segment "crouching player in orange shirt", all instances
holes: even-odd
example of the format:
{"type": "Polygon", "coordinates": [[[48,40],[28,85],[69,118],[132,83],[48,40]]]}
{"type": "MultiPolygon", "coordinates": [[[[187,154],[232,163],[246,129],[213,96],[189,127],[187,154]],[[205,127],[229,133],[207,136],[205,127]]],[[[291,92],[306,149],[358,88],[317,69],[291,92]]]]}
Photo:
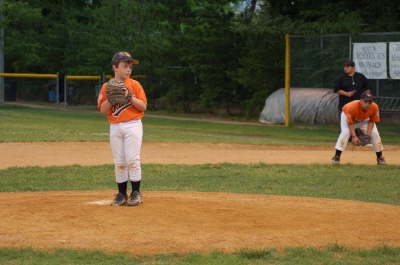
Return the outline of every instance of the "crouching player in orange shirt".
{"type": "Polygon", "coordinates": [[[366,92],[361,95],[360,100],[355,100],[345,105],[342,110],[341,117],[341,132],[336,144],[336,151],[335,155],[332,159],[332,163],[336,164],[340,163],[340,159],[341,153],[345,150],[350,138],[353,144],[358,145],[361,143],[356,133],[356,129],[359,128],[362,132],[370,137],[373,149],[376,153],[378,165],[385,165],[386,163],[382,153],[383,147],[376,123],[380,121],[379,110],[378,105],[374,102],[371,93],[366,92]]]}
{"type": "MultiPolygon", "coordinates": [[[[103,84],[98,99],[98,107],[101,113],[107,115],[110,126],[110,142],[115,169],[115,176],[118,187],[118,192],[111,205],[120,206],[127,204],[129,206],[136,206],[142,202],[142,197],[140,191],[140,185],[142,177],[141,168],[141,161],[140,157],[143,133],[143,129],[141,120],[147,107],[147,101],[144,90],[139,82],[130,78],[132,71],[132,64],[136,62],[128,52],[117,52],[112,59],[112,67],[114,74],[114,78],[123,82],[132,96],[127,99],[128,103],[124,105],[120,104],[112,105],[108,100],[106,92],[107,83],[103,84]],[[132,185],[132,191],[128,200],[127,191],[128,180],[130,180],[132,185]]],[[[127,90],[126,96],[130,95],[127,90]]]]}

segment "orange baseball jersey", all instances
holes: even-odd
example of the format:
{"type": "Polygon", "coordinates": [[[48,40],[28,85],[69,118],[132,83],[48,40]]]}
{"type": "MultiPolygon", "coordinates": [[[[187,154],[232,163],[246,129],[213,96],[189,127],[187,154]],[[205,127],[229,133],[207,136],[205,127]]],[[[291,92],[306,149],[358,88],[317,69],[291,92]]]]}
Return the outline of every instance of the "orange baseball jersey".
{"type": "Polygon", "coordinates": [[[344,106],[342,110],[346,115],[347,117],[347,122],[350,124],[354,124],[352,123],[357,122],[363,121],[369,118],[371,120],[369,121],[378,122],[380,121],[379,109],[378,105],[374,102],[372,102],[371,106],[367,112],[365,112],[361,109],[360,100],[355,100],[345,105],[344,106]]]}
{"type": "MultiPolygon", "coordinates": [[[[131,103],[124,105],[117,105],[113,106],[110,112],[107,116],[110,123],[117,123],[140,119],[144,117],[144,112],[140,111],[134,107],[131,103]]],[[[141,100],[147,104],[147,99],[143,88],[139,82],[135,80],[129,78],[123,82],[126,86],[135,97],[141,100]]],[[[98,99],[98,108],[100,108],[101,104],[107,99],[106,90],[107,83],[104,83],[100,91],[98,99]]]]}

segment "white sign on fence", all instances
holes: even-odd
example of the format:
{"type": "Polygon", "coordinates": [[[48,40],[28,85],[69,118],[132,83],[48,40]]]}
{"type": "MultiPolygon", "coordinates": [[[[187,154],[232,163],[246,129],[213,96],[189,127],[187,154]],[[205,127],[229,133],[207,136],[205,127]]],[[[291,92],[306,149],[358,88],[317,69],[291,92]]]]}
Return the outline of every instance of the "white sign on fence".
{"type": "Polygon", "coordinates": [[[395,79],[400,79],[400,42],[390,42],[389,45],[389,60],[390,78],[395,79]]]}
{"type": "Polygon", "coordinates": [[[356,71],[364,74],[367,78],[372,79],[387,79],[387,53],[386,51],[387,47],[387,43],[375,43],[353,43],[353,59],[355,63],[356,67],[356,71]]]}

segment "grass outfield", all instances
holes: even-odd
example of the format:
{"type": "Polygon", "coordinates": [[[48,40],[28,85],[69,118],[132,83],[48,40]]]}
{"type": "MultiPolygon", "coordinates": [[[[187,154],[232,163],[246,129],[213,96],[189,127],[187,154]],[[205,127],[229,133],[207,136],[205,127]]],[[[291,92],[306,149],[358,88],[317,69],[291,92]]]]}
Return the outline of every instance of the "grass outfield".
{"type": "Polygon", "coordinates": [[[208,254],[166,255],[162,255],[139,257],[135,257],[122,253],[108,254],[97,251],[87,251],[59,250],[52,252],[38,251],[30,249],[14,250],[16,249],[0,249],[0,264],[37,265],[59,265],[63,264],[102,265],[108,264],[143,265],[164,265],[168,264],[185,265],[258,265],[266,264],[285,265],[373,265],[392,265],[399,264],[400,260],[400,248],[381,247],[370,250],[348,250],[335,245],[322,250],[306,248],[288,248],[282,253],[277,253],[274,249],[258,250],[244,250],[230,254],[219,252],[213,252],[208,254]]]}
{"type": "MultiPolygon", "coordinates": [[[[143,190],[168,191],[195,191],[264,194],[302,196],[345,199],[393,204],[400,205],[400,166],[386,166],[385,167],[344,165],[339,166],[317,165],[276,165],[256,164],[252,165],[234,164],[180,165],[158,165],[144,164],[143,169],[144,175],[143,190]]],[[[82,190],[115,189],[112,164],[101,166],[79,166],[8,168],[0,171],[0,191],[39,191],[62,190],[82,190]]]]}
{"type": "MultiPolygon", "coordinates": [[[[338,129],[335,125],[325,126],[295,126],[291,128],[287,128],[276,126],[267,126],[209,123],[211,122],[180,120],[174,120],[146,117],[144,121],[144,141],[196,142],[212,142],[258,144],[289,144],[312,145],[332,145],[336,140],[338,133],[338,129]]],[[[6,105],[0,107],[0,142],[49,141],[108,141],[108,124],[103,114],[91,111],[72,111],[37,109],[6,105]]],[[[385,144],[400,144],[400,126],[386,126],[379,127],[385,144]]]]}

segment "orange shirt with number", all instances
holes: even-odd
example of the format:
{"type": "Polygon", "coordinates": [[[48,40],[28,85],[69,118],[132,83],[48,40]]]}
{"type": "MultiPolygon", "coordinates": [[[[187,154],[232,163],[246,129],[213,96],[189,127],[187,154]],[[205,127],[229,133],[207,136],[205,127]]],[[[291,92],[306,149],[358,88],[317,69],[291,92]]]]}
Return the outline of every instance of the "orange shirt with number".
{"type": "Polygon", "coordinates": [[[349,103],[348,103],[344,106],[342,110],[345,114],[347,118],[347,122],[350,124],[363,121],[369,118],[369,120],[375,122],[379,122],[380,120],[379,109],[378,105],[374,102],[372,102],[370,108],[365,113],[361,107],[361,105],[360,100],[355,100],[349,103]]]}
{"type": "MultiPolygon", "coordinates": [[[[109,123],[117,123],[140,119],[144,117],[144,112],[137,109],[130,103],[124,105],[117,105],[113,106],[109,113],[107,115],[109,123]]],[[[139,82],[128,77],[124,82],[126,86],[129,90],[136,98],[141,100],[147,104],[147,99],[143,88],[139,82]]],[[[98,98],[98,108],[100,108],[101,104],[108,98],[106,94],[106,89],[107,83],[104,83],[100,91],[98,98]]]]}

